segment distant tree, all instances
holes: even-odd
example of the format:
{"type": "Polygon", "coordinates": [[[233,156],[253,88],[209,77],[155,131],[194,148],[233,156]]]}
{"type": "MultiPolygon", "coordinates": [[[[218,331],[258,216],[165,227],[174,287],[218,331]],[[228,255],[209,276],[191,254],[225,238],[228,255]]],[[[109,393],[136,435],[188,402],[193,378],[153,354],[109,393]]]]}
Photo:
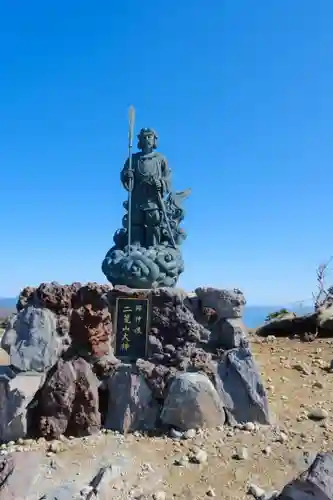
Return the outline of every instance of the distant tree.
{"type": "Polygon", "coordinates": [[[283,308],[278,311],[273,312],[267,315],[265,321],[266,322],[268,322],[274,319],[276,319],[286,314],[290,313],[290,311],[284,308],[283,308]]]}
{"type": "Polygon", "coordinates": [[[332,255],[326,262],[319,265],[316,271],[317,293],[312,293],[312,296],[315,309],[316,310],[324,304],[328,296],[332,294],[333,290],[332,287],[327,288],[327,275],[330,271],[329,267],[333,259],[332,255]]]}

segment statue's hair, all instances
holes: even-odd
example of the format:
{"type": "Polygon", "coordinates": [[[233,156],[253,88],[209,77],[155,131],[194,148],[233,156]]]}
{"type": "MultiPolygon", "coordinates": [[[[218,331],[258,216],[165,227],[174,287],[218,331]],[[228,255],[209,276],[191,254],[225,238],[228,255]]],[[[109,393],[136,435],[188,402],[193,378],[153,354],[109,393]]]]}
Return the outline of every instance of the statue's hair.
{"type": "Polygon", "coordinates": [[[142,140],[146,135],[152,135],[154,136],[154,140],[153,149],[156,149],[157,147],[157,143],[158,137],[155,131],[150,129],[141,129],[141,130],[137,137],[138,137],[138,143],[137,145],[138,149],[142,150],[143,149],[143,145],[142,140]]]}

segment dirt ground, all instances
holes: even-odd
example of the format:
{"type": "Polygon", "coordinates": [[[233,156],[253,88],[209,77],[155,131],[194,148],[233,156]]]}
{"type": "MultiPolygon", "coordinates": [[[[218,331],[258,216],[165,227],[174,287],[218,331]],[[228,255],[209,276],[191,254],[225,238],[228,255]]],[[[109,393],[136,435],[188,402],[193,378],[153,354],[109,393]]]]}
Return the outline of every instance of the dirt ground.
{"type": "MultiPolygon", "coordinates": [[[[9,357],[6,352],[2,349],[0,347],[0,366],[3,365],[7,365],[9,362],[9,357]]],[[[1,328],[0,331],[0,341],[3,333],[3,331],[1,328]]]]}
{"type": "MultiPolygon", "coordinates": [[[[331,411],[333,399],[333,374],[326,370],[332,359],[333,340],[317,340],[312,343],[302,343],[298,340],[272,339],[268,342],[252,337],[251,345],[256,360],[259,365],[268,394],[272,412],[276,417],[276,425],[247,431],[225,427],[197,434],[194,438],[180,441],[164,437],[150,438],[138,435],[130,435],[123,437],[102,435],[97,439],[106,440],[117,439],[117,454],[131,454],[137,465],[130,477],[123,476],[121,486],[115,484],[109,498],[139,497],[155,495],[156,500],[174,498],[188,500],[200,499],[210,496],[225,500],[242,500],[250,498],[247,494],[247,484],[254,483],[267,491],[278,490],[299,472],[305,470],[318,451],[332,449],[333,423],[331,411]],[[191,455],[193,448],[195,453],[202,448],[207,454],[207,460],[200,464],[186,463],[184,457],[191,455]],[[315,409],[321,420],[312,421],[310,413],[315,409]],[[183,465],[176,465],[178,458],[183,465]],[[242,456],[235,458],[235,452],[242,456]]],[[[115,445],[110,443],[110,450],[115,445]]]]}
{"type": "Polygon", "coordinates": [[[164,469],[164,483],[155,486],[155,490],[165,491],[167,497],[188,500],[199,499],[216,494],[217,498],[225,500],[243,500],[249,498],[247,494],[248,484],[253,483],[261,487],[267,492],[280,489],[299,472],[305,470],[317,452],[332,449],[333,423],[331,411],[333,400],[333,373],[329,373],[324,369],[331,363],[333,342],[329,340],[318,340],[312,343],[302,343],[298,340],[279,339],[269,343],[254,339],[252,343],[252,349],[262,374],[268,394],[272,412],[276,418],[276,425],[271,428],[262,427],[253,432],[238,430],[232,431],[226,427],[221,430],[212,430],[191,440],[177,442],[170,439],[156,439],[152,442],[145,438],[140,440],[140,449],[151,454],[150,462],[156,470],[164,469]],[[198,465],[192,463],[186,467],[174,465],[175,458],[190,453],[194,445],[207,452],[207,463],[198,465]],[[327,411],[327,417],[318,421],[314,421],[308,417],[311,410],[320,408],[327,411]],[[237,460],[233,456],[244,448],[247,450],[248,458],[237,460]]]}
{"type": "Polygon", "coordinates": [[[3,365],[7,365],[9,362],[9,357],[6,352],[2,349],[0,347],[0,366],[3,365]]]}

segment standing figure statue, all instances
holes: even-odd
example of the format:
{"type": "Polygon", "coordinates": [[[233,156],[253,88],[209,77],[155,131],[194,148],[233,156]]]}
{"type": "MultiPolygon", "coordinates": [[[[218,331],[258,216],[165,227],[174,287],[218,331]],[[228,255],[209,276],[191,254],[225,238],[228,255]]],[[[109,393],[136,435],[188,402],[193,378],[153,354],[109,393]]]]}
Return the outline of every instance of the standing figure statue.
{"type": "MultiPolygon", "coordinates": [[[[173,193],[171,183],[171,174],[166,157],[160,153],[156,151],[158,137],[155,131],[149,128],[142,128],[138,136],[138,146],[139,152],[131,154],[131,132],[130,137],[129,156],[121,172],[121,181],[124,187],[128,192],[128,200],[123,205],[127,212],[122,219],[123,227],[114,234],[114,245],[107,253],[102,264],[102,270],[110,282],[114,285],[125,285],[132,288],[152,288],[166,286],[171,287],[175,286],[180,275],[184,269],[184,265],[179,244],[187,237],[180,224],[184,218],[185,212],[181,205],[182,201],[190,195],[190,190],[173,193]]],[[[130,122],[130,130],[134,127],[130,122]]]]}
{"type": "MultiPolygon", "coordinates": [[[[140,245],[147,248],[161,243],[161,225],[162,221],[161,216],[161,207],[159,199],[170,193],[171,183],[171,174],[166,157],[156,151],[158,136],[154,130],[147,128],[142,128],[138,136],[138,148],[140,151],[132,155],[132,168],[129,170],[129,159],[126,160],[124,167],[121,173],[121,181],[127,191],[133,185],[132,196],[131,217],[127,219],[131,221],[132,233],[132,244],[136,245],[140,245]]],[[[128,209],[128,204],[125,204],[125,208],[128,209]]]]}

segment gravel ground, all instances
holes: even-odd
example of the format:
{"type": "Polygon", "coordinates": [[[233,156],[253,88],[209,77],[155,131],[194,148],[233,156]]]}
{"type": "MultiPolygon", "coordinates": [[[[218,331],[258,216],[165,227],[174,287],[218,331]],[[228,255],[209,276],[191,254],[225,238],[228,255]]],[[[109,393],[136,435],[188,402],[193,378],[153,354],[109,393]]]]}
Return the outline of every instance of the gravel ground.
{"type": "Polygon", "coordinates": [[[86,466],[87,448],[93,449],[95,458],[102,455],[130,457],[132,466],[110,485],[110,498],[146,497],[161,500],[172,498],[193,500],[214,497],[225,500],[240,500],[251,498],[247,493],[249,483],[254,483],[268,492],[280,488],[299,472],[306,469],[318,451],[332,449],[333,421],[331,412],[333,397],[333,374],[328,369],[332,360],[332,340],[317,340],[312,343],[301,343],[297,340],[277,339],[272,338],[265,342],[252,336],[252,349],[261,371],[269,396],[272,411],[276,417],[276,424],[270,428],[247,425],[245,429],[231,429],[227,427],[199,432],[188,439],[180,440],[163,437],[149,437],[138,435],[119,436],[114,434],[104,434],[84,440],[66,440],[62,443],[53,443],[53,451],[42,441],[38,444],[26,442],[8,446],[10,450],[15,448],[24,453],[30,447],[45,450],[45,460],[53,463],[51,474],[54,485],[71,475],[71,468],[77,476],[86,466]]]}
{"type": "MultiPolygon", "coordinates": [[[[0,347],[0,365],[7,365],[9,362],[9,357],[7,353],[2,349],[0,347]]],[[[1,339],[1,335],[0,337],[1,339]]]]}

